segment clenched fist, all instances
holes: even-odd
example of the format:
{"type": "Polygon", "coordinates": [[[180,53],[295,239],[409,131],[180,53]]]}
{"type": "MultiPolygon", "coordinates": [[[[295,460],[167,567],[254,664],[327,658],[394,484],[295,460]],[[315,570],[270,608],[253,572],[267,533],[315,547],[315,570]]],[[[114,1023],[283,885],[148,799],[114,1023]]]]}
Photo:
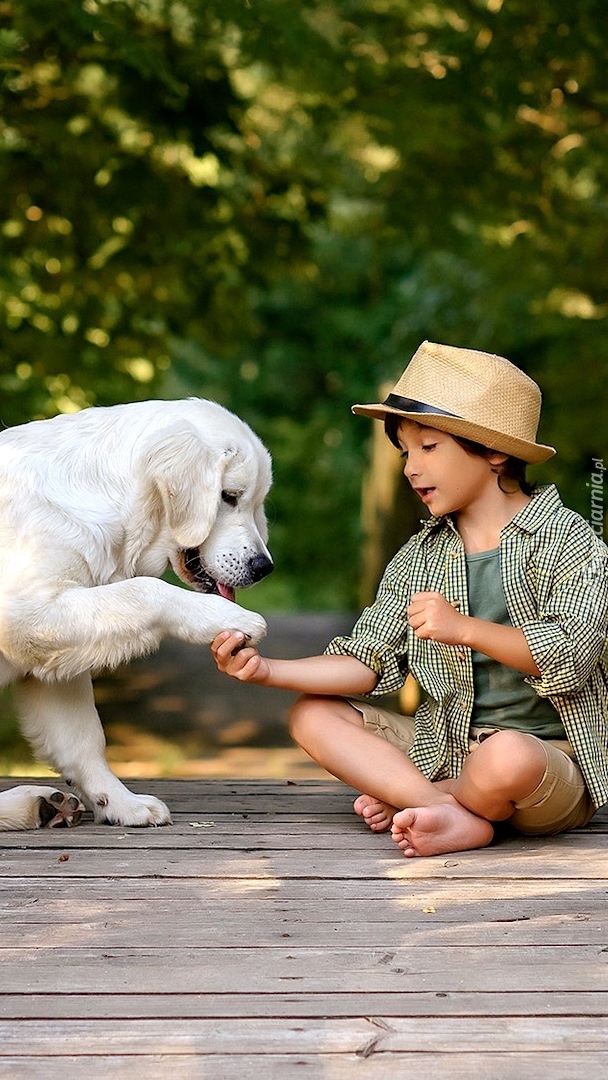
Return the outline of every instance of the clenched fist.
{"type": "Polygon", "coordinates": [[[424,640],[434,640],[449,645],[457,645],[462,644],[462,635],[466,617],[457,610],[458,601],[449,602],[443,595],[437,592],[420,592],[413,595],[407,610],[408,622],[415,632],[417,637],[424,640]]]}

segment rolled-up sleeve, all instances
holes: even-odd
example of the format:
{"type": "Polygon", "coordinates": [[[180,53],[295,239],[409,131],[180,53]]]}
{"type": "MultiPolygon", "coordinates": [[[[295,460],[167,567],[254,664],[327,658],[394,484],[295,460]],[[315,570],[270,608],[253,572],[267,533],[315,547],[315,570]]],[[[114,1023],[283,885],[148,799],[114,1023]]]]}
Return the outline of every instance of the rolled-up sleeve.
{"type": "Polygon", "coordinates": [[[403,685],[408,672],[406,648],[407,621],[409,545],[405,545],[388,566],[382,579],[374,603],[363,610],[350,635],[333,638],[324,650],[327,654],[352,655],[373,670],[378,677],[378,682],[368,696],[377,697],[399,690],[403,685]]]}
{"type": "Polygon", "coordinates": [[[608,627],[608,558],[601,552],[560,577],[541,608],[538,619],[523,623],[521,627],[541,676],[528,679],[539,695],[545,697],[576,692],[587,683],[605,650],[608,627]]]}

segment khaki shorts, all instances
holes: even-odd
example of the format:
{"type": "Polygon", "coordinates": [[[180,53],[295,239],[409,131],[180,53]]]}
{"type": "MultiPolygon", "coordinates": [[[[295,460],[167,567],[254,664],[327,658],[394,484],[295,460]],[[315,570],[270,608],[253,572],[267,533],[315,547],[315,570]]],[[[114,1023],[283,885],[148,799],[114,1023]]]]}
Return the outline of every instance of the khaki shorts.
{"type": "MultiPolygon", "coordinates": [[[[585,784],[581,771],[573,758],[573,750],[566,740],[539,739],[546,754],[547,764],[544,776],[537,788],[530,796],[516,804],[515,812],[504,824],[514,827],[518,832],[529,835],[552,834],[583,826],[589,821],[595,812],[595,808],[585,784]]],[[[384,709],[372,703],[355,699],[348,699],[350,704],[362,714],[365,728],[407,753],[414,744],[415,718],[384,709]]],[[[496,733],[498,729],[470,728],[469,752],[474,752],[485,739],[496,733]]]]}

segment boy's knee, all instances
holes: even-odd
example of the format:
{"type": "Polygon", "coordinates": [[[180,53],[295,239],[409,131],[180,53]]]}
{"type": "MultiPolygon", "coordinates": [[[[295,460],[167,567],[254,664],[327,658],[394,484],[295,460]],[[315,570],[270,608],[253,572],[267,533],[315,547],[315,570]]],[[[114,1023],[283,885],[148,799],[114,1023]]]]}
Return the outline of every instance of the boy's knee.
{"type": "Polygon", "coordinates": [[[484,758],[484,766],[495,782],[507,786],[540,782],[546,768],[546,755],[541,740],[521,731],[505,729],[496,733],[482,744],[485,751],[484,758]]]}
{"type": "Polygon", "coordinates": [[[312,726],[316,724],[319,711],[320,699],[312,696],[304,695],[296,700],[288,715],[288,723],[290,735],[298,744],[312,726]]]}
{"type": "Polygon", "coordinates": [[[359,713],[347,702],[341,698],[329,696],[304,695],[299,697],[292,707],[288,716],[289,732],[294,741],[306,748],[307,744],[314,740],[319,732],[324,733],[331,727],[332,723],[348,721],[362,727],[362,721],[359,713]]]}

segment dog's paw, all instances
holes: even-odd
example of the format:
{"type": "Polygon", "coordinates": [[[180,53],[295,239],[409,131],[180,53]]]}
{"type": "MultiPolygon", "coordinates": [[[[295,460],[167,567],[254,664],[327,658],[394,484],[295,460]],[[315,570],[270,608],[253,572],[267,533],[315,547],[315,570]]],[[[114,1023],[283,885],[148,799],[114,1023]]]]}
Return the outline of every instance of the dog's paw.
{"type": "Polygon", "coordinates": [[[58,790],[47,796],[39,796],[39,804],[40,826],[50,828],[75,826],[80,820],[85,808],[76,795],[72,794],[67,795],[58,790]]]}
{"type": "Polygon", "coordinates": [[[31,830],[40,828],[71,827],[78,823],[85,808],[78,798],[72,794],[67,794],[55,788],[37,785],[23,785],[0,793],[0,831],[31,830]]]}
{"type": "Polygon", "coordinates": [[[168,808],[164,803],[153,796],[128,792],[122,797],[109,799],[103,796],[95,800],[95,807],[94,811],[96,823],[122,826],[127,827],[154,827],[172,824],[171,814],[168,808]]]}
{"type": "Polygon", "coordinates": [[[238,607],[232,615],[231,621],[232,629],[240,631],[246,635],[248,644],[256,645],[267,634],[267,626],[266,622],[262,616],[255,612],[238,607]]]}

